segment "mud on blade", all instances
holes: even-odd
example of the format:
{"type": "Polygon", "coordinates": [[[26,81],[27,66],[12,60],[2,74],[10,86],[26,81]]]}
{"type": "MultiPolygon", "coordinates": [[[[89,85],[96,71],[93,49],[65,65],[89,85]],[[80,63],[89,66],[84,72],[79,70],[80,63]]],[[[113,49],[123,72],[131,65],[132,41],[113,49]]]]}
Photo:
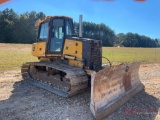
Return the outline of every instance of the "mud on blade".
{"type": "Polygon", "coordinates": [[[96,119],[102,119],[108,116],[113,112],[127,101],[144,88],[144,86],[140,81],[138,73],[140,65],[140,62],[135,62],[127,65],[123,64],[114,66],[108,68],[104,68],[104,69],[92,75],[91,86],[91,99],[90,108],[92,112],[96,119]]]}

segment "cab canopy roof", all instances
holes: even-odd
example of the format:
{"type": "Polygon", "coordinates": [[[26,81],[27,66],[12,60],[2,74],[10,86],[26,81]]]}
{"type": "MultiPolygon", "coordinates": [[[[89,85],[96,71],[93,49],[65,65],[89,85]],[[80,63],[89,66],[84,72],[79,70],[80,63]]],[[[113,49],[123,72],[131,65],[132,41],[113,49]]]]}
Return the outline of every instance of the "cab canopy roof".
{"type": "Polygon", "coordinates": [[[73,19],[71,17],[63,16],[47,16],[47,17],[40,19],[39,19],[35,22],[35,26],[36,28],[40,26],[39,25],[43,22],[50,20],[48,19],[59,18],[63,18],[71,20],[73,19]]]}

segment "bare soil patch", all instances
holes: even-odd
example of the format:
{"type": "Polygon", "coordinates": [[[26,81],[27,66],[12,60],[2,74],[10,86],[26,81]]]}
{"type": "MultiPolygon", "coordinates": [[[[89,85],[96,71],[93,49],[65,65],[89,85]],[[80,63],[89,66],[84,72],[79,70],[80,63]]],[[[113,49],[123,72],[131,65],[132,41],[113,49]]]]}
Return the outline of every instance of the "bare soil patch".
{"type": "MultiPolygon", "coordinates": [[[[20,71],[6,71],[4,72],[0,72],[0,120],[11,120],[15,119],[20,120],[29,120],[27,119],[39,120],[43,119],[48,120],[68,120],[66,119],[73,120],[94,120],[94,119],[89,108],[90,100],[90,89],[87,89],[85,92],[70,98],[64,98],[32,85],[23,81],[20,74],[20,71]]],[[[122,120],[126,119],[130,120],[160,120],[160,64],[142,64],[139,72],[141,81],[145,85],[145,89],[139,93],[118,109],[111,115],[105,119],[114,120],[122,120]]]]}

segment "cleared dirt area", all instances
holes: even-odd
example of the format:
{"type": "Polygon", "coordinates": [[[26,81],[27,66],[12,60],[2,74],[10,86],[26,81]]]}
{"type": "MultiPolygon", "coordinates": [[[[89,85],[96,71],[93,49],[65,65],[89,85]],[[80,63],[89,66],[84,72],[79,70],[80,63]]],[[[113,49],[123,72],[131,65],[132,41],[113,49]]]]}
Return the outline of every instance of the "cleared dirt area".
{"type": "MultiPolygon", "coordinates": [[[[0,120],[94,120],[94,119],[89,108],[90,100],[90,89],[87,89],[85,92],[70,98],[64,98],[32,85],[23,81],[20,74],[20,71],[7,71],[3,72],[0,72],[0,120]]],[[[143,64],[140,68],[139,74],[141,80],[145,86],[145,90],[142,91],[131,99],[125,104],[114,112],[114,113],[105,119],[114,120],[134,119],[137,120],[160,120],[160,64],[143,64]]]]}

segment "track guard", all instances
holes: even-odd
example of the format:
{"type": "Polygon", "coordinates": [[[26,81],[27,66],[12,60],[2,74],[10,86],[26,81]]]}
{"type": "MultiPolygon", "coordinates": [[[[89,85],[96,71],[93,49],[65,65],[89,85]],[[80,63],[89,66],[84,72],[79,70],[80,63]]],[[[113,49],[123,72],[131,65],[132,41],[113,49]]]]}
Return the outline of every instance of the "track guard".
{"type": "Polygon", "coordinates": [[[118,65],[106,68],[96,73],[96,72],[92,74],[91,85],[91,97],[90,108],[95,118],[99,120],[109,116],[111,114],[118,108],[135,95],[143,89],[144,89],[144,86],[140,81],[138,73],[140,65],[140,62],[134,62],[132,63],[127,65],[125,64],[118,65]]]}

